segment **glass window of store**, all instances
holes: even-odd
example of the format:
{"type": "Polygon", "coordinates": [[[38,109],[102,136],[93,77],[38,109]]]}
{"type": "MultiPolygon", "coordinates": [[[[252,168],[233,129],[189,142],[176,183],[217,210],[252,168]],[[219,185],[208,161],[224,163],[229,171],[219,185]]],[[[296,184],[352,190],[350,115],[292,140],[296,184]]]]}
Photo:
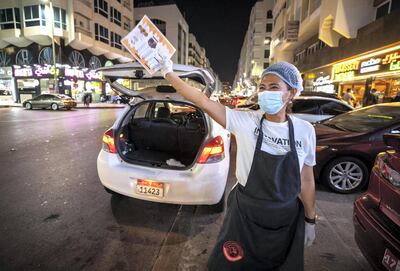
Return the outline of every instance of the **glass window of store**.
{"type": "Polygon", "coordinates": [[[46,26],[45,10],[45,6],[43,5],[33,5],[31,6],[25,6],[24,9],[24,17],[25,25],[26,27],[37,26],[46,26]]]}

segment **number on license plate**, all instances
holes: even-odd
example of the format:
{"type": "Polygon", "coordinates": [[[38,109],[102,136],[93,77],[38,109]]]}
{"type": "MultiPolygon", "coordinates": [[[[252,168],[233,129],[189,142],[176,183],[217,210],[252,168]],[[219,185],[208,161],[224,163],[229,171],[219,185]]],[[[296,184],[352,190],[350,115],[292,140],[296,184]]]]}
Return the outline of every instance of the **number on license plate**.
{"type": "Polygon", "coordinates": [[[163,183],[150,181],[151,180],[144,180],[138,179],[137,182],[136,188],[136,192],[140,194],[153,196],[158,197],[163,197],[163,183]]]}
{"type": "Polygon", "coordinates": [[[400,262],[396,256],[388,249],[386,249],[385,252],[382,262],[382,263],[386,268],[387,270],[392,271],[400,271],[400,262]]]}

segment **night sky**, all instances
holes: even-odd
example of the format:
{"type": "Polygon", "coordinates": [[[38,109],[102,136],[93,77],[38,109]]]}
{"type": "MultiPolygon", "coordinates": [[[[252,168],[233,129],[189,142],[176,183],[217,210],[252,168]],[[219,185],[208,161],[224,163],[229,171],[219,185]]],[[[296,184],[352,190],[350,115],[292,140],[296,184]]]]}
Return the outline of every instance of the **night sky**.
{"type": "Polygon", "coordinates": [[[257,0],[175,0],[180,10],[184,15],[189,27],[189,31],[195,35],[199,44],[206,49],[206,54],[214,70],[219,76],[221,81],[229,81],[232,85],[236,71],[245,34],[247,30],[251,9],[257,0]]]}
{"type": "MultiPolygon", "coordinates": [[[[248,25],[251,9],[257,0],[175,0],[175,2],[188,23],[190,32],[194,34],[200,46],[204,47],[208,58],[214,71],[218,74],[222,82],[227,81],[232,85],[240,56],[240,52],[248,25]]],[[[151,2],[161,4],[172,0],[134,0],[135,3],[142,2],[151,2]]]]}

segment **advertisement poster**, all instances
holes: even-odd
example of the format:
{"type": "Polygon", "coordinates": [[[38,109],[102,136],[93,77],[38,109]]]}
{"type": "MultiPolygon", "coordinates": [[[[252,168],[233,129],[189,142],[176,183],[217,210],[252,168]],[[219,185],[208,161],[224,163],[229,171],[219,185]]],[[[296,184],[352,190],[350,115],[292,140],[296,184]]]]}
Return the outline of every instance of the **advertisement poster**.
{"type": "Polygon", "coordinates": [[[124,46],[147,71],[152,75],[160,69],[159,63],[157,59],[159,59],[161,55],[171,58],[175,51],[175,49],[172,45],[153,23],[152,23],[150,19],[145,15],[141,20],[130,33],[121,40],[121,42],[124,46]]]}

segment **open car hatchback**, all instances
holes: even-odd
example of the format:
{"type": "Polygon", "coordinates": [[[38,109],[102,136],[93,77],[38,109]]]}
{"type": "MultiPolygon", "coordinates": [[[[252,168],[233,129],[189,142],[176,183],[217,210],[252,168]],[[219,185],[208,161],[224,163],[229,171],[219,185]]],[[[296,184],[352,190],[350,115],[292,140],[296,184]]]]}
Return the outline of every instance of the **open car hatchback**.
{"type": "MultiPolygon", "coordinates": [[[[203,110],[184,98],[158,74],[151,76],[136,63],[116,65],[100,69],[104,76],[115,90],[131,97],[131,101],[111,128],[104,133],[103,140],[103,147],[98,156],[97,167],[100,180],[107,192],[149,201],[179,204],[196,204],[213,205],[217,211],[223,211],[225,190],[229,167],[230,133],[208,116],[203,110]],[[133,88],[129,89],[120,84],[123,79],[129,79],[133,88]]],[[[181,65],[175,65],[174,70],[183,80],[201,90],[208,97],[214,90],[215,80],[207,70],[181,65]]]]}

